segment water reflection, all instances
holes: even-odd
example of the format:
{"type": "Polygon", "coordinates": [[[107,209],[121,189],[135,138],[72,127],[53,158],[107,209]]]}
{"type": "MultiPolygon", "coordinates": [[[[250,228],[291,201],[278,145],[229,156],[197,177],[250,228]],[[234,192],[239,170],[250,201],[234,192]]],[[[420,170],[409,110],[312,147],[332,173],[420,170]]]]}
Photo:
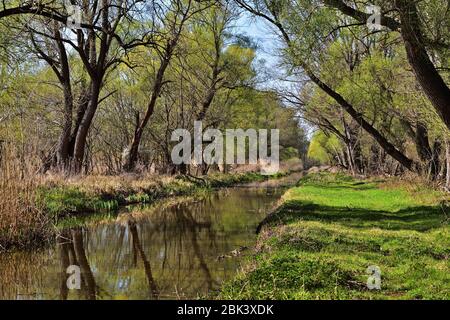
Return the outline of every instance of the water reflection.
{"type": "Polygon", "coordinates": [[[133,246],[133,263],[134,267],[137,267],[137,258],[138,254],[142,261],[149,288],[149,297],[153,299],[158,299],[159,290],[153,277],[150,263],[146,256],[141,244],[138,233],[136,223],[133,218],[128,221],[128,227],[131,234],[133,246]]]}
{"type": "Polygon", "coordinates": [[[265,189],[233,189],[213,193],[200,200],[167,207],[144,209],[139,212],[120,214],[116,220],[97,224],[88,228],[75,228],[61,232],[54,247],[36,252],[17,252],[0,255],[0,299],[179,299],[203,296],[217,289],[223,281],[232,277],[240,264],[240,257],[228,258],[230,252],[237,248],[252,245],[255,239],[255,227],[280,195],[282,190],[267,193],[265,189]],[[81,290],[68,290],[66,283],[69,275],[65,273],[69,265],[79,265],[81,272],[81,290]],[[228,256],[222,260],[217,258],[221,256],[228,256]]]}
{"type": "Polygon", "coordinates": [[[83,228],[74,228],[69,230],[65,230],[57,239],[58,246],[60,253],[60,263],[61,267],[60,272],[60,276],[61,280],[60,285],[60,298],[66,300],[68,296],[67,280],[69,276],[66,271],[69,265],[76,265],[80,267],[81,275],[81,291],[84,295],[84,298],[88,300],[95,300],[97,289],[95,279],[87,258],[85,248],[84,250],[83,235],[83,228]]]}

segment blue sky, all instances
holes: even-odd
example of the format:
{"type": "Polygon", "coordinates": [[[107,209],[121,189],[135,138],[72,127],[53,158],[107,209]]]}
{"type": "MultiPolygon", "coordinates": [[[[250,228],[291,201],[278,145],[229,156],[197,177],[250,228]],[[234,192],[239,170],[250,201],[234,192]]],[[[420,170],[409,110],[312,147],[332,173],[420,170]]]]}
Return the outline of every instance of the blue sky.
{"type": "MultiPolygon", "coordinates": [[[[284,70],[281,65],[280,50],[283,46],[283,43],[272,26],[261,18],[254,18],[248,13],[244,12],[235,23],[235,33],[244,34],[252,38],[254,42],[258,45],[257,56],[257,60],[265,60],[265,66],[270,74],[271,76],[270,80],[260,85],[261,88],[268,88],[285,89],[294,92],[298,90],[298,86],[289,81],[284,81],[281,79],[284,74],[284,70]]],[[[300,120],[306,130],[307,135],[310,137],[312,133],[312,127],[304,123],[304,121],[300,120]]]]}
{"type": "Polygon", "coordinates": [[[244,12],[235,23],[234,29],[236,34],[243,34],[250,37],[257,44],[258,48],[256,53],[257,55],[257,60],[264,60],[266,67],[271,73],[280,70],[280,60],[279,55],[282,44],[279,39],[272,26],[271,26],[261,18],[254,18],[248,13],[244,12]]]}
{"type": "Polygon", "coordinates": [[[252,17],[247,13],[243,13],[236,22],[234,27],[237,33],[241,33],[251,37],[258,45],[259,48],[258,53],[258,57],[266,60],[270,63],[276,63],[276,58],[273,53],[277,52],[277,48],[279,48],[279,41],[277,36],[274,32],[273,28],[261,18],[256,18],[252,17]]]}

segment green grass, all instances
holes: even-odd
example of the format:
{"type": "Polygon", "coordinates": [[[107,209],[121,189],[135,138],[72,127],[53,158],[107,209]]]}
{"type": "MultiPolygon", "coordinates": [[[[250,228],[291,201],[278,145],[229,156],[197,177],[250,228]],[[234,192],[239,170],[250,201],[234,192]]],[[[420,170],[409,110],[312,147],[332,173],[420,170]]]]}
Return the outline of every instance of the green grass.
{"type": "Polygon", "coordinates": [[[377,181],[358,181],[341,174],[318,174],[307,176],[285,194],[283,203],[270,217],[258,240],[257,250],[234,280],[225,284],[219,298],[232,299],[336,299],[450,299],[450,231],[448,223],[448,208],[442,200],[448,200],[448,195],[422,187],[407,185],[403,186],[377,181]],[[368,277],[366,270],[371,264],[381,269],[381,290],[369,290],[366,285],[368,277]]]}
{"type": "Polygon", "coordinates": [[[51,188],[43,188],[39,190],[39,198],[44,204],[45,210],[48,215],[52,217],[58,217],[64,215],[68,215],[81,212],[104,211],[109,211],[117,209],[119,205],[118,199],[109,199],[100,195],[90,195],[76,188],[62,187],[53,187],[51,188]]]}

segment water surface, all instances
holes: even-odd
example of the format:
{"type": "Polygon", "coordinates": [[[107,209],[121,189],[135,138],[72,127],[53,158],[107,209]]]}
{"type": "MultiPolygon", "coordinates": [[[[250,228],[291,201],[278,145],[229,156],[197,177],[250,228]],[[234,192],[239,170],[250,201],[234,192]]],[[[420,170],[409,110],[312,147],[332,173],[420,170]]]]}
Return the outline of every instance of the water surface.
{"type": "Polygon", "coordinates": [[[222,282],[235,276],[243,257],[252,251],[245,248],[252,246],[256,239],[255,228],[283,193],[282,188],[236,188],[214,192],[194,201],[183,202],[175,205],[160,205],[122,213],[116,217],[84,226],[64,230],[52,247],[31,252],[20,251],[0,255],[0,299],[181,299],[202,297],[212,293],[219,288],[222,282]],[[66,283],[68,275],[65,271],[70,264],[81,267],[81,290],[68,290],[66,283]]]}

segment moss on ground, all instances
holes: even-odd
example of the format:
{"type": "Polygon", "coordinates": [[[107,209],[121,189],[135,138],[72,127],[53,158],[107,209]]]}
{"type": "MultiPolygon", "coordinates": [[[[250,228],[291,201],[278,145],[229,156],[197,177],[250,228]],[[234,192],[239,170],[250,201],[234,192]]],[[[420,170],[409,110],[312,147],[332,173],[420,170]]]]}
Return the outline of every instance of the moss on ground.
{"type": "Polygon", "coordinates": [[[255,255],[251,257],[236,278],[223,286],[219,297],[227,299],[450,299],[450,235],[448,201],[448,194],[406,183],[393,183],[389,181],[357,180],[342,174],[320,173],[304,177],[297,186],[289,190],[283,197],[283,203],[271,216],[259,237],[255,255]],[[369,290],[367,286],[368,275],[366,270],[370,266],[378,266],[381,271],[381,290],[369,290]]]}

